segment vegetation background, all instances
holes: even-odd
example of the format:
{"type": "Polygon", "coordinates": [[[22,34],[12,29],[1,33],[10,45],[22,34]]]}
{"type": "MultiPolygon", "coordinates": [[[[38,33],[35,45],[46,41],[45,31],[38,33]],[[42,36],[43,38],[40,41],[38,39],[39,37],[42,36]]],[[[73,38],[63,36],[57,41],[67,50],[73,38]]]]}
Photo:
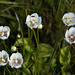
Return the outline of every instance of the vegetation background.
{"type": "Polygon", "coordinates": [[[15,45],[18,49],[19,52],[23,55],[24,61],[22,67],[18,69],[11,68],[8,64],[5,66],[4,67],[0,66],[0,75],[9,75],[7,74],[14,75],[75,75],[75,44],[73,44],[71,45],[66,42],[65,43],[64,37],[67,27],[62,22],[62,17],[65,13],[70,12],[71,12],[75,13],[75,0],[0,0],[0,25],[3,26],[9,26],[11,30],[9,39],[8,39],[4,41],[0,40],[0,50],[1,50],[5,49],[9,54],[10,56],[13,52],[11,50],[11,46],[15,45]],[[29,29],[25,23],[27,15],[34,13],[38,13],[42,18],[42,23],[44,27],[41,30],[35,29],[34,30],[37,36],[38,41],[39,39],[39,43],[40,49],[39,47],[40,52],[37,53],[36,38],[35,40],[34,32],[30,29],[29,29]],[[17,36],[17,34],[20,34],[22,38],[18,39],[17,36]],[[63,54],[61,56],[61,50],[63,50],[63,54]],[[17,40],[20,40],[20,43],[18,43],[17,40]],[[16,43],[17,41],[17,44],[14,43],[16,43]],[[65,52],[66,49],[66,54],[65,52]],[[27,46],[26,44],[27,42],[27,46]],[[39,34],[38,32],[39,31],[39,34]],[[32,43],[34,44],[31,44],[32,43]]]}

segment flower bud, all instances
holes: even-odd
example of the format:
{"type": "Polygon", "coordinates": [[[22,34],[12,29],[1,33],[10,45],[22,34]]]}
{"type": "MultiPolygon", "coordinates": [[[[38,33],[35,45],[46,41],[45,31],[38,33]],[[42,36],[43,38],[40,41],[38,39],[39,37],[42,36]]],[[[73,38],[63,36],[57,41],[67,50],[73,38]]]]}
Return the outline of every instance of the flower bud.
{"type": "Polygon", "coordinates": [[[43,27],[43,25],[41,23],[38,27],[38,29],[42,29],[43,27]]]}
{"type": "Polygon", "coordinates": [[[16,46],[12,46],[11,49],[12,51],[16,51],[16,46]]]}
{"type": "Polygon", "coordinates": [[[18,33],[17,38],[21,38],[21,37],[18,33]]]}

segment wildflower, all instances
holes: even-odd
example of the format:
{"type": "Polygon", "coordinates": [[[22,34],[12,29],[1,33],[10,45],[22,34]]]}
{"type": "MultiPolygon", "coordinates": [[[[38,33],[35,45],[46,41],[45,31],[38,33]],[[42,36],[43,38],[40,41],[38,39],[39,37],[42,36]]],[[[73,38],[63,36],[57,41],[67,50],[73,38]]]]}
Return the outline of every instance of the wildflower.
{"type": "Polygon", "coordinates": [[[12,46],[11,49],[12,51],[16,51],[16,46],[12,46]]]}
{"type": "Polygon", "coordinates": [[[4,66],[8,63],[9,57],[8,53],[4,50],[3,49],[0,53],[0,65],[3,66],[4,66]]]}
{"type": "Polygon", "coordinates": [[[31,28],[32,30],[32,28],[36,28],[40,25],[42,20],[41,17],[39,17],[37,13],[33,13],[33,14],[27,16],[26,21],[27,26],[31,28]]]}
{"type": "Polygon", "coordinates": [[[75,25],[75,14],[71,12],[64,14],[64,16],[62,18],[64,24],[68,26],[70,26],[75,25]]]}
{"type": "Polygon", "coordinates": [[[5,40],[6,38],[7,40],[10,34],[10,28],[7,26],[2,27],[4,26],[0,26],[0,39],[5,40]]]}
{"type": "Polygon", "coordinates": [[[38,29],[42,29],[43,27],[43,25],[41,23],[38,27],[38,29]]]}
{"type": "Polygon", "coordinates": [[[23,62],[23,60],[22,56],[18,51],[17,53],[13,53],[10,58],[9,63],[9,64],[13,69],[13,67],[16,68],[20,68],[23,62]]]}
{"type": "Polygon", "coordinates": [[[70,29],[66,31],[65,35],[65,39],[68,43],[73,44],[71,43],[75,43],[75,27],[71,27],[70,29]]]}

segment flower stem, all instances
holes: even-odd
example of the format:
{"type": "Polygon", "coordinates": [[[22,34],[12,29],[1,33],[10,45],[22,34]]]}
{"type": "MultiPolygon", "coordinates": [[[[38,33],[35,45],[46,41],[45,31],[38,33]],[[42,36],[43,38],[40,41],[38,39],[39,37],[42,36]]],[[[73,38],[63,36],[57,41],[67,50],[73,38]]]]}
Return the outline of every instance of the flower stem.
{"type": "Polygon", "coordinates": [[[39,29],[37,29],[37,38],[39,44],[39,29]]]}
{"type": "Polygon", "coordinates": [[[5,75],[5,67],[4,69],[4,75],[5,75]]]}
{"type": "Polygon", "coordinates": [[[21,32],[23,44],[23,55],[25,55],[25,47],[24,49],[25,44],[24,40],[23,33],[21,25],[20,26],[21,32]]]}
{"type": "Polygon", "coordinates": [[[75,49],[75,46],[71,45],[74,49],[75,49]]]}
{"type": "MultiPolygon", "coordinates": [[[[39,56],[38,58],[40,50],[39,47],[39,29],[37,29],[37,38],[38,42],[37,49],[37,66],[39,66],[39,56]]],[[[38,75],[39,75],[39,71],[38,70],[38,75]]]]}
{"type": "Polygon", "coordinates": [[[37,46],[38,44],[38,42],[35,31],[33,30],[35,29],[32,29],[33,31],[36,42],[37,46]]]}
{"type": "Polygon", "coordinates": [[[29,27],[28,29],[28,36],[29,42],[28,40],[30,47],[30,56],[31,54],[31,43],[32,35],[32,31],[30,31],[29,27]],[[30,32],[31,32],[31,33],[30,34],[30,32]]]}
{"type": "Polygon", "coordinates": [[[7,64],[6,67],[10,75],[12,75],[8,67],[7,68],[7,64]]]}
{"type": "Polygon", "coordinates": [[[38,49],[39,46],[39,42],[38,44],[39,38],[39,31],[37,29],[37,36],[36,38],[36,34],[34,30],[35,29],[32,29],[33,31],[36,42],[37,46],[36,57],[35,67],[36,71],[35,73],[39,75],[38,68],[38,60],[39,48],[38,49]]]}
{"type": "Polygon", "coordinates": [[[9,50],[7,46],[6,45],[5,40],[2,41],[2,42],[4,46],[6,51],[8,51],[9,50]]]}

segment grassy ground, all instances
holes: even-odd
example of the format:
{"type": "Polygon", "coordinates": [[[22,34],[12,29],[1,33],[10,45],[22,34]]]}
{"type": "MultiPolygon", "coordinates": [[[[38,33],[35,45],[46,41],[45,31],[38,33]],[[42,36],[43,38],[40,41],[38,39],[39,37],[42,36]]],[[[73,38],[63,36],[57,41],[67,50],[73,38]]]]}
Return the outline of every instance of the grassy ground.
{"type": "Polygon", "coordinates": [[[62,16],[67,12],[71,12],[75,13],[75,1],[73,0],[0,0],[0,25],[7,26],[9,26],[11,30],[10,36],[9,39],[8,39],[4,41],[0,40],[0,50],[1,50],[5,49],[9,54],[10,56],[13,52],[11,50],[11,46],[13,46],[18,39],[17,36],[18,33],[19,35],[20,33],[22,41],[21,39],[22,45],[17,45],[18,50],[23,56],[24,60],[23,64],[21,68],[17,69],[11,68],[7,63],[7,66],[2,67],[1,65],[0,68],[0,75],[9,75],[7,74],[14,75],[74,75],[75,73],[75,44],[69,45],[64,39],[65,32],[67,28],[68,27],[64,25],[62,21],[62,16]],[[33,13],[38,13],[42,18],[42,23],[44,26],[42,30],[35,29],[33,30],[29,29],[25,23],[26,21],[26,17],[28,14],[32,14],[33,13]],[[61,50],[65,50],[67,46],[67,52],[70,52],[71,56],[70,57],[69,54],[70,53],[67,53],[67,54],[63,52],[64,56],[64,60],[62,62],[61,60],[62,58],[60,57],[61,53],[61,50]],[[37,46],[36,39],[38,40],[39,47],[37,46]],[[34,33],[36,33],[37,38],[35,39],[34,33]],[[17,15],[19,19],[19,23],[16,16],[17,15]],[[20,24],[20,30],[18,30],[19,26],[20,24]],[[26,42],[29,43],[26,46],[26,42]],[[25,39],[27,41],[25,42],[24,41],[25,39]],[[67,59],[67,55],[69,57],[67,59]],[[65,62],[68,64],[63,63],[65,62]],[[69,63],[66,62],[68,62],[69,60],[69,63]]]}

